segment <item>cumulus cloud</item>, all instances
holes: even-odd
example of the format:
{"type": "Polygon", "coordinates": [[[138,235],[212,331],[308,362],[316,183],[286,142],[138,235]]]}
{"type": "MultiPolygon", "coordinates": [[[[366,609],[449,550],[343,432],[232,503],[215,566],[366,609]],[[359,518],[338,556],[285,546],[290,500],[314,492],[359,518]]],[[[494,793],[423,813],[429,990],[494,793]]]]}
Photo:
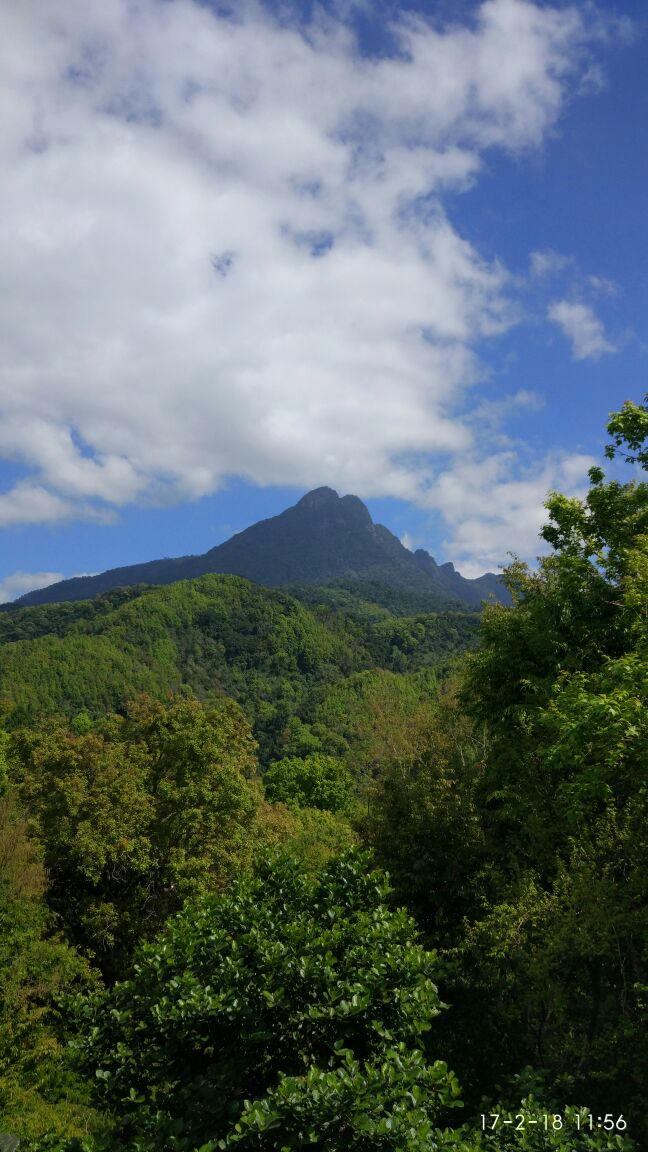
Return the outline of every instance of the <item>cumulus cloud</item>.
{"type": "Polygon", "coordinates": [[[65,578],[61,573],[46,572],[28,573],[18,571],[4,578],[0,583],[0,603],[9,602],[28,592],[38,588],[44,588],[65,578]]]}
{"type": "MultiPolygon", "coordinates": [[[[51,521],[148,500],[190,499],[214,492],[229,474],[261,484],[331,485],[366,496],[391,495],[425,503],[436,453],[473,458],[475,430],[459,414],[466,390],[480,377],[474,344],[502,333],[512,321],[506,271],[482,257],[453,227],[444,210],[444,196],[478,180],[484,150],[539,148],[588,67],[586,10],[517,0],[485,0],[469,24],[439,27],[411,15],[394,15],[392,56],[360,57],[348,25],[327,18],[297,28],[254,3],[242,3],[231,17],[194,0],[69,0],[63,6],[34,0],[0,9],[0,161],[4,171],[1,233],[0,454],[27,470],[30,477],[0,497],[0,523],[51,521]]],[[[577,356],[612,350],[586,308],[561,302],[554,317],[573,339],[577,356]]]]}
{"type": "Polygon", "coordinates": [[[6,527],[19,524],[32,524],[54,522],[71,518],[78,513],[74,506],[62,499],[54,492],[48,490],[40,485],[23,482],[16,485],[6,493],[0,493],[0,527],[6,527]]]}
{"type": "Polygon", "coordinates": [[[591,307],[580,302],[561,300],[549,305],[547,314],[550,320],[559,326],[571,344],[573,358],[577,360],[597,358],[606,353],[616,352],[615,346],[607,340],[602,322],[596,315],[591,307]]]}
{"type": "Polygon", "coordinates": [[[426,497],[428,506],[442,512],[452,532],[443,544],[463,574],[473,578],[488,570],[496,570],[508,563],[514,541],[516,555],[532,558],[544,550],[538,533],[548,517],[543,505],[549,490],[567,491],[574,495],[582,495],[587,486],[587,471],[596,462],[592,456],[574,453],[547,459],[539,469],[536,465],[521,468],[515,452],[506,451],[493,454],[486,459],[468,458],[440,476],[426,497]]]}

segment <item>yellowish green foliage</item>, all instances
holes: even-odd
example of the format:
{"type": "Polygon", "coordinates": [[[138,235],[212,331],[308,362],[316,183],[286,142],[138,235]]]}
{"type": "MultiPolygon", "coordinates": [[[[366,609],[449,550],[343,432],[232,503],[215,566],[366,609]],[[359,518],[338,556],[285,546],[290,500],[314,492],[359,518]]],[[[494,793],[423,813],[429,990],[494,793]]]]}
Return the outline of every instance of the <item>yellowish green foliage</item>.
{"type": "Polygon", "coordinates": [[[43,902],[46,880],[39,849],[28,836],[28,824],[13,795],[7,794],[0,799],[0,1131],[7,1128],[21,1136],[37,1135],[50,1127],[71,1134],[82,1134],[88,1121],[97,1121],[84,1101],[84,1087],[71,1073],[63,1040],[61,1015],[56,1005],[58,996],[90,984],[90,972],[82,959],[53,932],[52,918],[43,902]]]}
{"type": "Polygon", "coordinates": [[[256,773],[255,745],[244,712],[232,701],[224,697],[205,708],[191,698],[179,696],[165,704],[144,696],[130,705],[127,716],[107,716],[97,727],[79,732],[61,718],[15,734],[14,751],[22,795],[30,809],[44,847],[51,905],[59,914],[71,940],[95,958],[109,978],[124,968],[139,937],[156,931],[189,894],[221,887],[250,861],[254,846],[254,825],[259,793],[249,781],[256,773]]]}

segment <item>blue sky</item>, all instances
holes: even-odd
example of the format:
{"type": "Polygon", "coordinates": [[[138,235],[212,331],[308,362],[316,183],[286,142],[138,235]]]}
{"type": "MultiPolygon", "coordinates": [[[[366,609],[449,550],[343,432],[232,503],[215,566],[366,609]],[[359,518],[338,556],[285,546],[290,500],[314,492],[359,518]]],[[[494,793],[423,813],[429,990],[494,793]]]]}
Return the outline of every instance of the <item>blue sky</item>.
{"type": "Polygon", "coordinates": [[[0,11],[0,155],[3,205],[0,215],[0,599],[9,599],[56,578],[163,556],[201,552],[323,483],[362,496],[375,516],[405,540],[473,575],[506,562],[508,552],[535,557],[545,491],[583,492],[588,468],[601,457],[607,413],[646,392],[648,264],[648,24],[636,5],[488,0],[484,3],[199,3],[195,0],[37,0],[0,11]]]}

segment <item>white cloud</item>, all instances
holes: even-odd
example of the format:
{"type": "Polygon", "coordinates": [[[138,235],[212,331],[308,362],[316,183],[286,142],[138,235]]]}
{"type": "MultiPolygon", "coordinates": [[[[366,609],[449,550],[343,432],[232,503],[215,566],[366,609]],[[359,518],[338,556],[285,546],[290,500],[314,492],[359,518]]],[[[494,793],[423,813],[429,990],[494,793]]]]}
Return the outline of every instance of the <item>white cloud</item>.
{"type": "Polygon", "coordinates": [[[78,513],[74,506],[59,497],[56,493],[49,491],[40,485],[24,482],[15,485],[10,491],[0,494],[0,526],[4,527],[20,524],[31,524],[53,522],[68,519],[78,513]]]}
{"type": "Polygon", "coordinates": [[[573,357],[577,360],[592,358],[597,358],[603,354],[615,352],[615,346],[607,340],[603,325],[591,307],[579,302],[560,300],[549,305],[547,313],[550,320],[558,325],[571,343],[573,357]]]}
{"type": "Polygon", "coordinates": [[[490,444],[511,443],[510,437],[500,431],[501,427],[505,420],[520,411],[537,412],[543,409],[545,402],[543,397],[534,391],[526,389],[519,389],[515,392],[494,400],[484,399],[472,407],[468,418],[472,427],[478,432],[481,439],[487,431],[490,444]]]}
{"type": "Polygon", "coordinates": [[[0,603],[9,602],[32,590],[46,587],[64,578],[61,573],[44,572],[34,573],[16,572],[0,581],[0,603]]]}
{"type": "MultiPolygon", "coordinates": [[[[444,211],[444,196],[477,180],[484,150],[539,148],[589,64],[584,48],[590,35],[583,9],[513,0],[485,0],[470,25],[440,28],[410,15],[393,17],[398,56],[377,59],[359,58],[349,29],[331,20],[301,30],[278,22],[258,4],[243,2],[231,19],[194,0],[69,0],[63,5],[31,0],[0,9],[0,161],[3,171],[3,204],[0,216],[0,454],[27,468],[30,477],[0,497],[0,524],[57,520],[143,500],[192,498],[214,491],[232,473],[257,483],[309,486],[328,482],[345,491],[426,501],[433,454],[476,452],[471,422],[457,415],[466,390],[480,377],[473,345],[504,330],[513,321],[505,269],[487,261],[453,228],[444,211]]],[[[594,323],[585,354],[611,350],[594,323]]]]}
{"type": "Polygon", "coordinates": [[[594,291],[607,296],[613,296],[617,294],[618,288],[615,282],[609,278],[597,275],[590,275],[588,278],[588,284],[594,291]]]}
{"type": "Polygon", "coordinates": [[[618,289],[614,281],[607,277],[593,274],[585,275],[579,270],[575,258],[552,249],[534,250],[530,255],[530,268],[531,276],[540,280],[554,279],[562,273],[568,273],[572,286],[580,292],[592,292],[607,296],[612,296],[616,294],[618,289]]]}
{"type": "Polygon", "coordinates": [[[552,249],[544,249],[531,252],[530,265],[532,274],[539,278],[543,278],[553,276],[563,271],[573,263],[573,259],[552,249]]]}
{"type": "Polygon", "coordinates": [[[451,529],[451,534],[444,542],[444,548],[464,576],[475,577],[488,570],[493,571],[506,564],[514,541],[516,554],[532,558],[546,549],[538,535],[547,518],[547,513],[543,506],[548,490],[557,490],[581,496],[586,486],[588,469],[596,462],[593,457],[575,453],[545,460],[542,465],[521,469],[515,452],[500,452],[485,460],[467,459],[441,475],[428,494],[428,507],[441,511],[451,529]]]}
{"type": "Polygon", "coordinates": [[[111,523],[114,519],[114,512],[108,507],[99,507],[85,500],[77,501],[62,498],[57,492],[49,490],[40,484],[35,484],[28,481],[21,481],[6,492],[0,494],[0,528],[19,525],[52,523],[77,519],[97,521],[101,523],[111,523]]]}

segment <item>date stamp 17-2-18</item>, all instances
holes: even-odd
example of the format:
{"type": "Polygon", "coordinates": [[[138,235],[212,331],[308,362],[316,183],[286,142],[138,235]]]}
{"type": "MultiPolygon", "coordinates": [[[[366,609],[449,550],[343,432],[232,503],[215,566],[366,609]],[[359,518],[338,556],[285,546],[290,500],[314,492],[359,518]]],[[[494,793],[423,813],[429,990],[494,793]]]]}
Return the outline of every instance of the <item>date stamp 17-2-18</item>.
{"type": "Polygon", "coordinates": [[[481,1114],[481,1127],[483,1131],[493,1131],[500,1127],[509,1127],[522,1132],[528,1128],[536,1128],[548,1131],[558,1131],[565,1128],[572,1128],[572,1130],[593,1132],[599,1130],[611,1133],[626,1132],[627,1122],[622,1114],[615,1116],[612,1112],[601,1115],[570,1109],[566,1114],[545,1112],[536,1114],[521,1112],[514,1115],[496,1112],[481,1114]]]}

